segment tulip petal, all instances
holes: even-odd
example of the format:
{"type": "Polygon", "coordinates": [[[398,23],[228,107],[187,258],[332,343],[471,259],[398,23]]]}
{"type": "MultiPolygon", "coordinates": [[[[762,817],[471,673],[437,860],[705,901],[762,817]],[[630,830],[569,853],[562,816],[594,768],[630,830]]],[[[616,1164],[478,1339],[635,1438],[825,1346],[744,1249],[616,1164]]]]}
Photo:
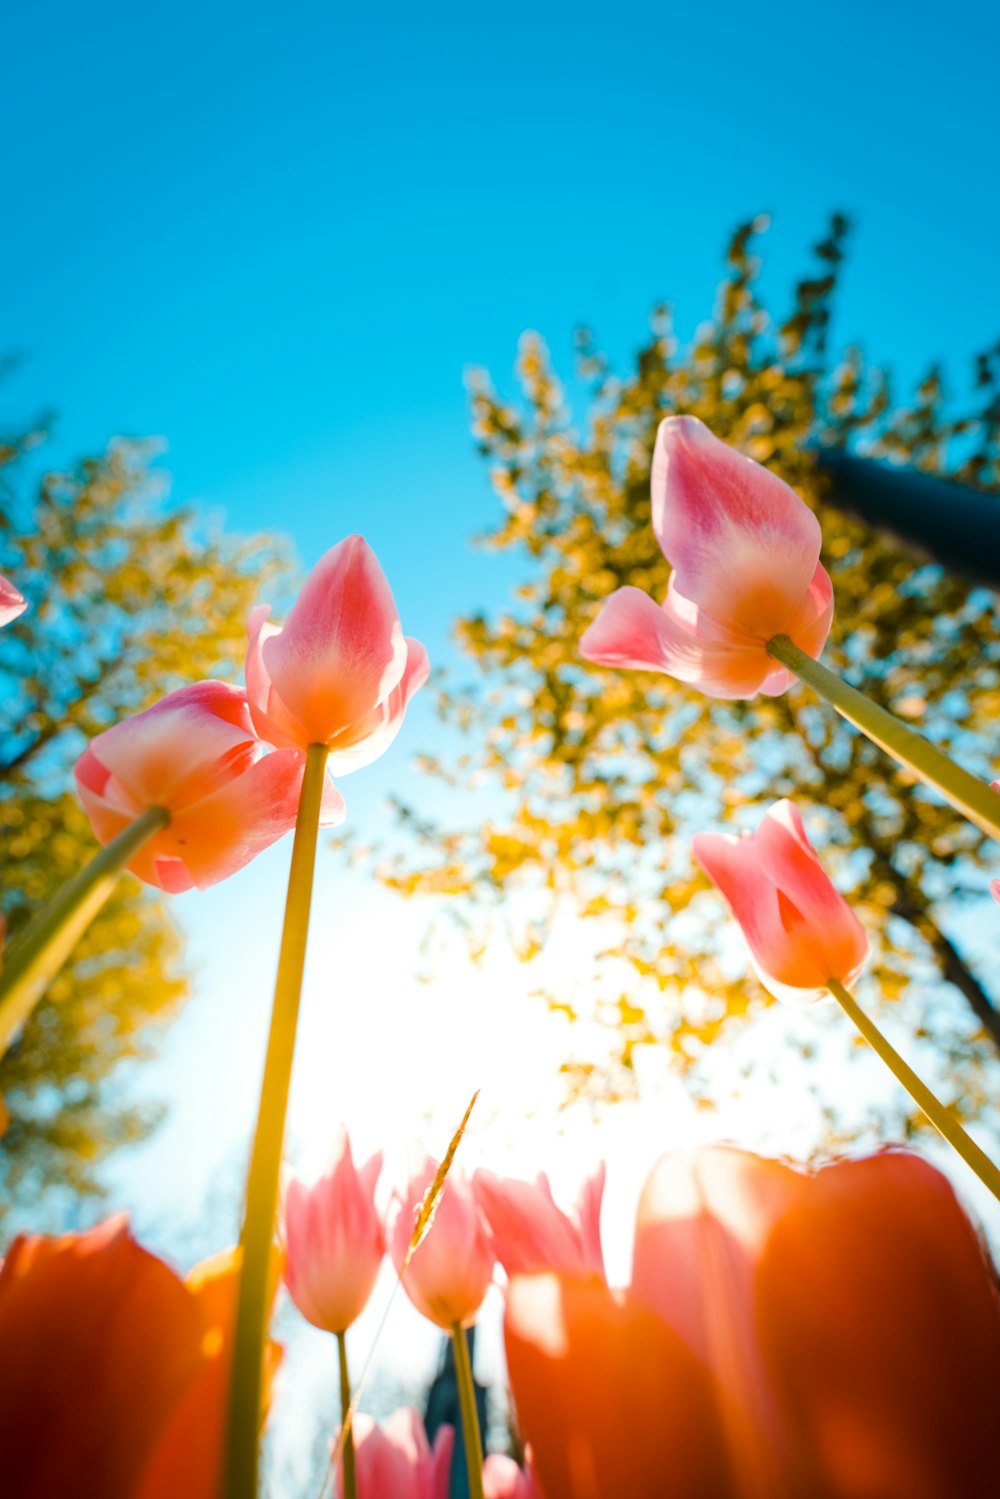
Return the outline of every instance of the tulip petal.
{"type": "Polygon", "coordinates": [[[17,588],[4,576],[0,574],[0,629],[21,615],[27,607],[27,602],[17,588]]]}
{"type": "Polygon", "coordinates": [[[694,416],[665,418],[658,430],[651,472],[652,522],[662,550],[676,571],[678,588],[692,603],[725,621],[765,639],[777,633],[787,633],[790,616],[798,610],[815,573],[822,537],[817,519],[801,499],[784,481],[721,440],[694,416]]]}
{"type": "MultiPolygon", "coordinates": [[[[822,953],[827,977],[836,977],[849,986],[861,971],[868,957],[869,945],[864,929],[848,903],[832,883],[808,840],[798,808],[787,798],[774,804],[765,815],[753,836],[762,874],[793,906],[805,938],[822,953]]],[[[793,928],[786,918],[785,924],[791,935],[793,928]]],[[[780,909],[787,916],[787,901],[780,909]]]]}
{"type": "Polygon", "coordinates": [[[542,1499],[530,1468],[523,1469],[510,1457],[503,1454],[490,1454],[485,1460],[483,1467],[483,1479],[484,1499],[542,1499]]]}
{"type": "MultiPolygon", "coordinates": [[[[196,887],[203,889],[233,874],[295,826],[305,762],[300,752],[288,749],[271,752],[212,796],[175,816],[156,842],[167,853],[174,849],[196,887]]],[[[338,789],[328,780],[324,786],[322,820],[326,827],[343,822],[347,810],[338,789]]]]}
{"type": "Polygon", "coordinates": [[[973,1229],[944,1176],[914,1154],[891,1151],[866,1159],[839,1163],[818,1171],[772,1232],[760,1262],[756,1282],[756,1307],[761,1343],[786,1423],[816,1455],[824,1477],[821,1492],[835,1499],[874,1495],[912,1499],[967,1499],[996,1492],[1000,1470],[996,1449],[997,1413],[1000,1408],[1000,1308],[995,1281],[973,1229]]]}
{"type": "MultiPolygon", "coordinates": [[[[201,1366],[163,1430],[134,1499],[218,1499],[221,1483],[240,1252],[230,1249],[195,1267],[187,1279],[187,1288],[200,1313],[203,1332],[201,1366]]],[[[265,1350],[263,1407],[265,1419],[270,1402],[272,1384],[284,1350],[270,1339],[265,1350]]],[[[276,1259],[272,1264],[272,1298],[278,1282],[276,1259]]]]}
{"type": "MultiPolygon", "coordinates": [[[[416,1409],[406,1408],[394,1412],[380,1427],[367,1413],[358,1413],[353,1420],[358,1494],[364,1499],[438,1499],[448,1499],[450,1470],[454,1438],[453,1427],[443,1425],[437,1432],[433,1449],[429,1445],[423,1423],[416,1409]]],[[[337,1492],[340,1499],[344,1493],[342,1465],[337,1466],[337,1492]]]]}
{"type": "Polygon", "coordinates": [[[359,1170],[355,1168],[346,1131],[341,1131],[333,1166],[327,1174],[310,1187],[290,1177],[284,1186],[280,1233],[285,1252],[284,1281],[299,1312],[314,1325],[334,1334],[344,1332],[359,1316],[371,1296],[386,1249],[382,1219],[375,1205],[375,1190],[382,1163],[380,1152],[359,1170]]]}
{"type": "Polygon", "coordinates": [[[692,838],[692,851],[698,864],[723,894],[739,924],[751,954],[756,971],[772,994],[780,984],[787,992],[780,995],[801,1004],[813,1002],[827,994],[827,981],[831,975],[823,954],[807,930],[795,930],[783,918],[777,889],[763,877],[754,840],[748,835],[738,838],[728,835],[702,833],[692,838]]]}
{"type": "MultiPolygon", "coordinates": [[[[258,638],[261,661],[271,682],[280,684],[281,704],[300,730],[299,744],[330,743],[344,729],[371,713],[402,679],[408,654],[391,591],[375,555],[360,536],[351,536],[330,550],[311,572],[281,632],[261,631],[258,638]]],[[[251,701],[259,701],[256,686],[251,701]]]]}
{"type": "Polygon", "coordinates": [[[790,1442],[765,1377],[754,1313],[754,1284],[757,1261],[774,1225],[807,1187],[807,1178],[784,1164],[731,1148],[706,1148],[693,1153],[673,1153],[661,1159],[644,1185],[637,1214],[631,1297],[657,1315],[715,1372],[722,1421],[735,1468],[746,1478],[748,1494],[778,1494],[808,1491],[795,1488],[792,1476],[803,1467],[795,1441],[790,1442]]]}
{"type": "Polygon", "coordinates": [[[547,1270],[584,1275],[591,1272],[604,1279],[604,1268],[600,1237],[600,1213],[605,1177],[604,1163],[585,1184],[575,1219],[561,1210],[555,1202],[548,1180],[543,1173],[534,1184],[510,1178],[501,1178],[488,1171],[478,1170],[473,1177],[474,1194],[490,1227],[496,1255],[508,1276],[547,1270]]]}
{"type": "Polygon", "coordinates": [[[450,1168],[431,1224],[403,1271],[419,1208],[437,1173],[438,1163],[423,1152],[402,1194],[394,1194],[394,1216],[389,1235],[389,1250],[406,1293],[420,1313],[449,1333],[457,1322],[465,1327],[473,1322],[492,1280],[495,1263],[492,1242],[480,1214],[472,1186],[458,1167],[450,1168]]]}
{"type": "Polygon", "coordinates": [[[405,636],[407,656],[403,677],[386,698],[369,714],[347,730],[332,743],[329,760],[331,773],[336,775],[347,774],[370,764],[385,752],[398,734],[409,702],[429,676],[430,666],[426,650],[419,641],[405,636]]]}
{"type": "Polygon", "coordinates": [[[598,1282],[547,1274],[514,1277],[508,1292],[505,1337],[509,1374],[522,1433],[531,1445],[534,1466],[544,1493],[562,1499],[661,1499],[729,1499],[732,1494],[708,1371],[670,1328],[643,1307],[623,1302],[598,1282]]]}
{"type": "Polygon", "coordinates": [[[108,1499],[134,1499],[135,1487],[159,1433],[200,1364],[203,1328],[197,1305],[178,1277],[134,1241],[122,1216],[88,1232],[55,1238],[16,1238],[0,1271],[0,1444],[5,1493],[28,1499],[87,1492],[108,1499]]]}

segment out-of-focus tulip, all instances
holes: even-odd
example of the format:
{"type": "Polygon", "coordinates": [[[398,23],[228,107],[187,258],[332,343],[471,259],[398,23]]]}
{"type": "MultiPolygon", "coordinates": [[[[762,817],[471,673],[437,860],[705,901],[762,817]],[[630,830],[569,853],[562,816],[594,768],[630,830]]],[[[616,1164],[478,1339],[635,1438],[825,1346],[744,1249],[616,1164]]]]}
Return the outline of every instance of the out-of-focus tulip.
{"type": "MultiPolygon", "coordinates": [[[[99,839],[106,844],[148,808],[160,806],[170,812],[170,823],[147,842],[127,867],[142,880],[172,893],[209,886],[237,871],[294,826],[304,765],[302,752],[288,749],[267,754],[254,732],[244,691],[217,681],[205,681],[173,692],[155,705],[96,736],[77,763],[75,773],[80,798],[99,839]]],[[[331,782],[324,792],[323,823],[335,826],[345,815],[343,800],[331,782]]]]}
{"type": "Polygon", "coordinates": [[[90,1231],[53,1238],[22,1235],[13,1242],[0,1271],[0,1462],[4,1494],[29,1499],[85,1492],[117,1499],[216,1499],[229,1363],[233,1256],[226,1256],[195,1273],[187,1284],[135,1241],[121,1215],[90,1231]],[[172,1488],[157,1481],[164,1470],[180,1479],[172,1488]]]}
{"type": "Polygon", "coordinates": [[[549,1269],[574,1274],[593,1273],[604,1279],[604,1267],[600,1234],[600,1217],[606,1170],[603,1163],[585,1183],[573,1213],[565,1213],[555,1202],[547,1175],[540,1174],[535,1183],[500,1177],[480,1169],[473,1177],[474,1194],[489,1226],[497,1259],[509,1276],[549,1269]]]}
{"type": "Polygon", "coordinates": [[[384,1226],[375,1206],[374,1194],[383,1159],[380,1152],[356,1170],[346,1130],[341,1132],[332,1169],[312,1187],[290,1178],[285,1185],[280,1235],[285,1253],[284,1281],[298,1310],[310,1323],[331,1333],[343,1333],[359,1316],[372,1292],[385,1251],[384,1226]]]}
{"type": "Polygon", "coordinates": [[[483,1468],[483,1479],[484,1499],[543,1499],[529,1463],[522,1469],[510,1456],[498,1454],[492,1454],[486,1457],[483,1468]]]}
{"type": "Polygon", "coordinates": [[[277,746],[304,749],[314,743],[328,746],[332,774],[345,773],[371,763],[386,750],[400,728],[408,701],[429,676],[427,654],[420,642],[403,636],[391,590],[374,554],[361,536],[351,536],[332,548],[315,566],[282,628],[269,622],[269,606],[261,606],[251,613],[246,671],[247,690],[254,722],[260,737],[277,746]]]}
{"type": "Polygon", "coordinates": [[[831,580],[819,560],[822,534],[815,516],[790,487],[772,473],[718,439],[696,417],[680,416],[664,419],[658,430],[651,475],[652,521],[656,537],[673,570],[662,606],[636,587],[624,587],[612,595],[581,640],[582,655],[599,664],[662,671],[714,697],[728,699],[781,694],[795,678],[767,654],[766,643],[777,634],[786,635],[811,656],[820,656],[834,613],[831,580]]]}
{"type": "MultiPolygon", "coordinates": [[[[199,1309],[205,1330],[201,1347],[203,1357],[195,1378],[189,1383],[157,1443],[134,1499],[216,1499],[221,1491],[238,1280],[239,1251],[226,1251],[195,1267],[185,1282],[199,1309]]],[[[272,1380],[281,1361],[283,1349],[271,1339],[264,1350],[263,1420],[269,1409],[272,1380]]],[[[276,1251],[272,1265],[271,1304],[279,1282],[280,1259],[276,1251]]]]}
{"type": "MultiPolygon", "coordinates": [[[[381,1427],[368,1414],[357,1414],[353,1419],[358,1499],[426,1499],[448,1499],[454,1432],[451,1426],[440,1426],[431,1448],[422,1421],[416,1409],[406,1408],[395,1411],[381,1427]]],[[[338,1463],[337,1480],[338,1499],[343,1499],[344,1490],[342,1469],[338,1463]]]]}
{"type": "Polygon", "coordinates": [[[592,1283],[551,1275],[515,1278],[508,1293],[506,1332],[509,1369],[519,1419],[544,1490],[563,1499],[656,1499],[669,1473],[670,1495],[705,1499],[771,1499],[778,1494],[814,1499],[958,1499],[992,1492],[996,1481],[995,1418],[1000,1398],[1000,1301],[990,1265],[946,1178],[916,1155],[893,1151],[808,1172],[732,1149],[716,1148],[663,1158],[646,1183],[638,1211],[632,1285],[617,1296],[592,1283]]]}
{"type": "Polygon", "coordinates": [[[0,627],[4,626],[20,616],[27,607],[26,601],[17,588],[6,578],[0,573],[0,627]]]}
{"type": "MultiPolygon", "coordinates": [[[[447,1176],[431,1225],[413,1254],[402,1278],[403,1287],[412,1302],[423,1315],[450,1333],[456,1324],[466,1327],[474,1321],[493,1276],[495,1258],[490,1237],[477,1205],[471,1182],[454,1165],[447,1176]]],[[[411,1174],[403,1194],[394,1193],[395,1213],[390,1235],[390,1252],[398,1274],[402,1271],[413,1234],[417,1212],[438,1170],[438,1163],[426,1154],[411,1174]]]]}
{"type": "Polygon", "coordinates": [[[726,898],[747,940],[755,971],[767,989],[779,999],[802,1005],[827,996],[831,977],[849,988],[865,965],[869,951],[867,937],[852,909],[832,884],[808,840],[797,807],[785,799],[771,806],[754,833],[736,837],[718,834],[697,834],[692,845],[697,862],[726,898]]]}

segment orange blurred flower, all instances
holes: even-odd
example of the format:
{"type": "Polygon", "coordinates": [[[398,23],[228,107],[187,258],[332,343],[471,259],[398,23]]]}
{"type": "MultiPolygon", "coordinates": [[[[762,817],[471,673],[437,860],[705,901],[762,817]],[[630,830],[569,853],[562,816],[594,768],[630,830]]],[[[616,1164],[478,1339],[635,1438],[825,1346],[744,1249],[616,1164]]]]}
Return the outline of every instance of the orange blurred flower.
{"type": "MultiPolygon", "coordinates": [[[[14,1241],[0,1269],[0,1465],[4,1494],[12,1499],[47,1499],[73,1494],[118,1499],[217,1499],[235,1302],[237,1252],[226,1253],[196,1269],[186,1282],[136,1242],[121,1214],[88,1231],[56,1237],[21,1235],[14,1241]]],[[[273,1343],[268,1354],[272,1371],[281,1353],[273,1343]]]]}
{"type": "Polygon", "coordinates": [[[619,1294],[577,1277],[547,1274],[514,1278],[508,1292],[506,1335],[509,1371],[520,1424],[545,1494],[564,1499],[771,1499],[971,1499],[997,1492],[996,1422],[1000,1401],[1000,1302],[994,1277],[972,1226],[944,1176],[916,1155],[893,1151],[808,1172],[732,1148],[664,1157],[646,1183],[638,1211],[632,1284],[619,1294]]]}

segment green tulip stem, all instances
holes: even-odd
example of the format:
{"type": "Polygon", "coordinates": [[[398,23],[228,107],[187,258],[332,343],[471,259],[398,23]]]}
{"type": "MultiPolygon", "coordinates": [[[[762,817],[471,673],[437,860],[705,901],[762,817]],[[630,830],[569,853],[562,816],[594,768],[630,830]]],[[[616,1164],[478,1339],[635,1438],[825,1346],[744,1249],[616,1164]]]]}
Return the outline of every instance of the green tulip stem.
{"type": "Polygon", "coordinates": [[[465,1449],[470,1499],[484,1499],[483,1474],[483,1450],[477,1408],[474,1381],[466,1331],[457,1321],[451,1330],[465,1449]]]}
{"type": "Polygon", "coordinates": [[[341,1415],[343,1436],[342,1449],[343,1499],[357,1499],[357,1486],[351,1391],[346,1345],[346,1332],[340,1330],[337,1334],[339,1364],[341,1415]]]}
{"type": "Polygon", "coordinates": [[[269,1035],[256,1128],[248,1173],[241,1245],[241,1262],[228,1417],[225,1492],[227,1499],[257,1499],[262,1403],[263,1362],[270,1310],[271,1259],[283,1142],[308,932],[318,831],[328,752],[325,745],[312,745],[308,748],[297,816],[269,1035]]]}
{"type": "Polygon", "coordinates": [[[1000,1171],[972,1139],[936,1096],[898,1054],[878,1028],[859,1006],[849,991],[837,979],[830,979],[827,984],[831,992],[858,1030],[943,1138],[950,1144],[985,1185],[1000,1201],[1000,1171]]]}
{"type": "Polygon", "coordinates": [[[1000,796],[984,781],[966,771],[933,745],[893,715],[871,701],[797,646],[786,636],[778,635],[767,642],[767,653],[810,686],[843,717],[902,765],[940,793],[950,805],[994,839],[1000,840],[1000,796]]]}
{"type": "Polygon", "coordinates": [[[79,940],[112,893],[123,868],[152,837],[170,823],[170,813],[159,806],[146,809],[56,893],[54,897],[10,944],[0,975],[0,1058],[7,1051],[12,1041],[79,940]]]}

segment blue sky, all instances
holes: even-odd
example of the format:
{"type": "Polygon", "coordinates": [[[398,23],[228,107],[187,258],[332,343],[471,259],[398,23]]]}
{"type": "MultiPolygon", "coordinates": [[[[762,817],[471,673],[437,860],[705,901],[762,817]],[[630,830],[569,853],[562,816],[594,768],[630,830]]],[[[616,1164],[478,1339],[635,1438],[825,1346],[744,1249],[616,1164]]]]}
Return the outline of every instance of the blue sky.
{"type": "Polygon", "coordinates": [[[832,206],[857,214],[859,229],[839,329],[909,374],[939,355],[959,364],[1000,328],[1000,291],[993,281],[1000,215],[996,192],[995,62],[1000,25],[989,7],[923,5],[845,3],[837,7],[641,4],[622,12],[570,5],[344,7],[293,0],[278,7],[36,3],[11,8],[5,23],[6,74],[0,104],[6,230],[0,238],[1,345],[25,350],[31,361],[9,397],[22,412],[53,403],[61,410],[60,451],[70,456],[118,432],[164,435],[178,495],[223,508],[234,526],[289,528],[307,563],[348,530],[363,528],[384,558],[408,623],[419,612],[425,635],[441,636],[457,607],[483,601],[503,575],[491,559],[470,559],[466,540],[492,507],[467,431],[463,368],[482,363],[506,379],[522,329],[539,328],[565,365],[573,324],[586,319],[620,358],[640,340],[650,303],[671,297],[684,330],[708,314],[724,237],[737,220],[764,208],[773,214],[771,284],[789,285],[832,206]]]}

